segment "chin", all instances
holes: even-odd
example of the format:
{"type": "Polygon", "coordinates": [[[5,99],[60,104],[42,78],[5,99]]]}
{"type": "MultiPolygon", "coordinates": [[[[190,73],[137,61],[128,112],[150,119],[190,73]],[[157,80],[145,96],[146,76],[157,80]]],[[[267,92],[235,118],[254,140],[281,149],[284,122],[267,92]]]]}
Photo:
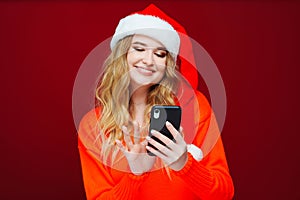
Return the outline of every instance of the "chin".
{"type": "Polygon", "coordinates": [[[138,81],[134,81],[131,83],[131,87],[136,88],[134,89],[145,88],[149,88],[154,85],[158,83],[148,82],[142,82],[138,81]]]}

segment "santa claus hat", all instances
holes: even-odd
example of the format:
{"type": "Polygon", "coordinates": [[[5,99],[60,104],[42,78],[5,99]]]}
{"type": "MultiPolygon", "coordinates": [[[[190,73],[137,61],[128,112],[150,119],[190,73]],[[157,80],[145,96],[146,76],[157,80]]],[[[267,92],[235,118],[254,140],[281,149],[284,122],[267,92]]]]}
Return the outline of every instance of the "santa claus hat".
{"type": "Polygon", "coordinates": [[[155,39],[163,44],[164,46],[172,55],[177,56],[179,51],[180,41],[179,35],[171,25],[167,22],[158,17],[152,15],[132,14],[120,20],[120,21],[116,29],[111,41],[111,49],[115,46],[119,40],[127,36],[137,34],[145,35],[155,39]]]}
{"type": "Polygon", "coordinates": [[[110,44],[111,50],[116,45],[119,40],[131,34],[138,33],[135,31],[143,31],[143,35],[144,34],[156,39],[162,43],[173,56],[176,61],[177,54],[180,58],[180,62],[179,66],[181,74],[185,77],[191,86],[196,89],[198,85],[198,75],[197,70],[195,67],[195,63],[192,45],[190,40],[183,26],[182,26],[176,21],[170,17],[153,4],[151,4],[143,10],[139,11],[120,20],[118,27],[117,27],[110,44]],[[139,18],[140,19],[144,18],[144,17],[148,18],[147,23],[151,22],[152,27],[145,28],[139,28],[145,26],[145,21],[143,20],[138,21],[138,23],[134,21],[129,22],[128,20],[139,18]],[[163,32],[169,34],[168,37],[163,36],[158,33],[163,32]],[[154,27],[154,25],[158,25],[159,28],[155,27],[153,32],[148,31],[154,27]],[[131,29],[131,32],[126,31],[127,29],[131,29]],[[125,26],[129,26],[128,28],[125,26]]]}
{"type": "Polygon", "coordinates": [[[198,83],[198,75],[197,70],[195,66],[194,56],[191,42],[183,26],[182,26],[176,21],[170,17],[153,4],[151,4],[143,10],[139,11],[120,20],[120,21],[112,38],[110,45],[111,49],[116,45],[118,41],[129,35],[136,34],[143,34],[151,37],[161,42],[165,47],[171,54],[175,60],[178,54],[180,58],[180,64],[179,66],[181,74],[185,77],[191,86],[196,90],[198,83]]]}

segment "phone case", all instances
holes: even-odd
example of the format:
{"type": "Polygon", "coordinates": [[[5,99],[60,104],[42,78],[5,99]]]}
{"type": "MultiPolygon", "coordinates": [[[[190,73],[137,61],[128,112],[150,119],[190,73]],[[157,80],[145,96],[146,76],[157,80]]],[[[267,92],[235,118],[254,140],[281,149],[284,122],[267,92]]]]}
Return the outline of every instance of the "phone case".
{"type": "MultiPolygon", "coordinates": [[[[157,138],[153,136],[152,135],[150,131],[153,129],[163,134],[172,140],[174,140],[174,139],[172,135],[169,131],[166,126],[166,121],[168,121],[178,130],[179,130],[181,121],[181,110],[180,106],[163,106],[159,105],[161,106],[153,106],[151,110],[150,124],[149,131],[149,136],[153,138],[155,140],[164,145],[166,145],[164,143],[157,138]]],[[[156,148],[151,145],[152,144],[147,144],[153,148],[156,148]]],[[[153,155],[149,152],[148,153],[149,155],[153,155]]]]}

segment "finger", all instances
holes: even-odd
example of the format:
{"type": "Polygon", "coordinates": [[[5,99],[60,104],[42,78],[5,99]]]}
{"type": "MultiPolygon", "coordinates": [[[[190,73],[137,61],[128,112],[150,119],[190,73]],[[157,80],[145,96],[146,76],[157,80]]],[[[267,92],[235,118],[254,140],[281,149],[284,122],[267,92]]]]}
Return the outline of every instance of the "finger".
{"type": "MultiPolygon", "coordinates": [[[[165,155],[167,156],[171,155],[172,151],[170,147],[169,149],[169,147],[166,143],[167,146],[164,145],[160,143],[148,136],[146,138],[150,144],[151,144],[157,149],[165,155]]],[[[172,141],[170,140],[169,140],[170,142],[172,141]]]]}
{"type": "Polygon", "coordinates": [[[140,143],[140,144],[144,146],[145,146],[149,143],[147,142],[149,141],[145,140],[140,143]]]}
{"type": "Polygon", "coordinates": [[[134,144],[138,144],[140,141],[140,128],[138,122],[134,121],[133,123],[134,131],[134,144]]]}
{"type": "Polygon", "coordinates": [[[127,127],[123,126],[122,125],[122,130],[124,134],[123,133],[124,137],[124,140],[126,144],[129,149],[132,149],[133,144],[131,139],[130,136],[129,132],[128,131],[127,127]]]}
{"type": "Polygon", "coordinates": [[[126,150],[121,141],[119,140],[117,140],[115,141],[119,149],[124,153],[126,150]]]}
{"type": "MultiPolygon", "coordinates": [[[[184,140],[184,131],[182,126],[180,126],[179,132],[183,140],[184,140]]],[[[177,139],[178,139],[178,138],[177,137],[177,139]]]]}
{"type": "Polygon", "coordinates": [[[182,137],[181,135],[170,122],[167,121],[166,124],[167,129],[169,130],[176,142],[177,143],[182,141],[182,137]]]}
{"type": "Polygon", "coordinates": [[[181,127],[180,125],[179,131],[182,137],[184,136],[183,129],[182,125],[181,127]]]}
{"type": "Polygon", "coordinates": [[[166,156],[157,150],[149,146],[146,146],[146,149],[155,155],[163,160],[166,160],[168,158],[166,156]]]}
{"type": "Polygon", "coordinates": [[[175,142],[166,136],[155,130],[151,130],[151,134],[163,142],[167,146],[172,149],[172,147],[174,143],[175,142]]]}

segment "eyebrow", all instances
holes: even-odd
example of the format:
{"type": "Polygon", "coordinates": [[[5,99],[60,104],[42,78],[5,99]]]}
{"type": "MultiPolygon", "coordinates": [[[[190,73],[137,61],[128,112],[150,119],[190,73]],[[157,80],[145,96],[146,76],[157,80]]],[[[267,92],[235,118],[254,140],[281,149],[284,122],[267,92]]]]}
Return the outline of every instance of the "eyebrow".
{"type": "MultiPolygon", "coordinates": [[[[142,42],[138,41],[134,42],[131,44],[136,44],[141,45],[147,47],[148,45],[142,42]]],[[[162,50],[166,51],[168,50],[164,47],[159,47],[155,48],[158,50],[162,50]]]]}

